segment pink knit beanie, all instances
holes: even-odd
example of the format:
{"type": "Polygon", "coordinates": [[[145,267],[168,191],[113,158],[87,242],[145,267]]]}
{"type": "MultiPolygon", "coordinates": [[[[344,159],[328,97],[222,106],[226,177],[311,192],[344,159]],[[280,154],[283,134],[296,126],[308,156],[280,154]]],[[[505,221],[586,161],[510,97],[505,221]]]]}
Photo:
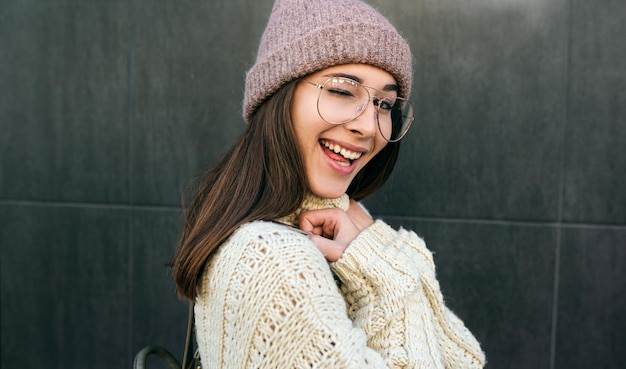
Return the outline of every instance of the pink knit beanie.
{"type": "Polygon", "coordinates": [[[392,74],[400,88],[399,96],[409,97],[412,78],[412,57],[408,44],[391,24],[380,13],[370,6],[358,0],[276,0],[261,40],[255,64],[247,71],[243,107],[243,115],[247,122],[258,107],[282,86],[289,81],[332,66],[353,63],[361,63],[376,66],[392,74]]]}

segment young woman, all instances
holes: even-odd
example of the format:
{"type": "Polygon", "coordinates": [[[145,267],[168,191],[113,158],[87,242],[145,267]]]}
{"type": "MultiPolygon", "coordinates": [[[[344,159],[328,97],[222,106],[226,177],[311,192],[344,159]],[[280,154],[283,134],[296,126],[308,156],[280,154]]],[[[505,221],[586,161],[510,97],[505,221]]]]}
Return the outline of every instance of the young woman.
{"type": "Polygon", "coordinates": [[[432,255],[419,237],[411,231],[393,229],[381,220],[374,220],[358,201],[377,190],[388,178],[397,159],[400,141],[413,121],[413,110],[407,99],[411,88],[412,58],[408,45],[388,21],[371,7],[357,0],[277,0],[262,38],[256,62],[247,74],[244,107],[247,130],[200,183],[185,211],[186,223],[173,263],[173,273],[180,296],[195,301],[196,335],[204,368],[483,368],[485,359],[477,341],[457,317],[446,308],[437,282],[432,255]]]}

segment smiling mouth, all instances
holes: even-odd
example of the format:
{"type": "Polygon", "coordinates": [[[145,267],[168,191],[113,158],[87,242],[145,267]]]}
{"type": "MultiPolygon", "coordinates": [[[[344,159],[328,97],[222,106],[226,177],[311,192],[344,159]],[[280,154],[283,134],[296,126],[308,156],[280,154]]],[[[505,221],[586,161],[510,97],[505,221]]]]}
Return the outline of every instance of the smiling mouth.
{"type": "Polygon", "coordinates": [[[320,140],[321,145],[331,151],[347,160],[351,165],[354,160],[358,159],[362,156],[363,152],[356,152],[345,148],[339,145],[328,142],[324,140],[320,140]]]}

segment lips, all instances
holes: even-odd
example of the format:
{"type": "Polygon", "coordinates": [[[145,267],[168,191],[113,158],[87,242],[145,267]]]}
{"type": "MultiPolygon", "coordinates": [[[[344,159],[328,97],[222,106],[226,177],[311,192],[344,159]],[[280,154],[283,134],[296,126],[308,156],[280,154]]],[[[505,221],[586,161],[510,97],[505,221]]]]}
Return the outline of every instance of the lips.
{"type": "Polygon", "coordinates": [[[332,143],[325,140],[321,140],[320,142],[322,146],[342,157],[351,163],[353,161],[361,157],[363,153],[350,150],[335,143],[332,143]]]}

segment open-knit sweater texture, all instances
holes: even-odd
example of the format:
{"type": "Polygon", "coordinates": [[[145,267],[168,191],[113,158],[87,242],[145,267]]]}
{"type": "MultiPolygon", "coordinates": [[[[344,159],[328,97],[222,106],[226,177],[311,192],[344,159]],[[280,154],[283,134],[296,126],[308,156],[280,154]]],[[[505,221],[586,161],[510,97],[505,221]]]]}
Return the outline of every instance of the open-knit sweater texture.
{"type": "MultiPolygon", "coordinates": [[[[362,231],[352,242],[338,261],[329,263],[306,234],[277,222],[257,221],[243,225],[221,246],[209,262],[202,277],[195,305],[195,329],[203,368],[436,368],[482,368],[486,360],[478,342],[459,318],[446,307],[436,277],[432,254],[414,232],[402,229],[395,230],[381,220],[362,231]]],[[[331,200],[309,195],[297,211],[279,221],[296,227],[298,216],[302,211],[335,207],[346,210],[350,204],[347,196],[331,200]]]]}

